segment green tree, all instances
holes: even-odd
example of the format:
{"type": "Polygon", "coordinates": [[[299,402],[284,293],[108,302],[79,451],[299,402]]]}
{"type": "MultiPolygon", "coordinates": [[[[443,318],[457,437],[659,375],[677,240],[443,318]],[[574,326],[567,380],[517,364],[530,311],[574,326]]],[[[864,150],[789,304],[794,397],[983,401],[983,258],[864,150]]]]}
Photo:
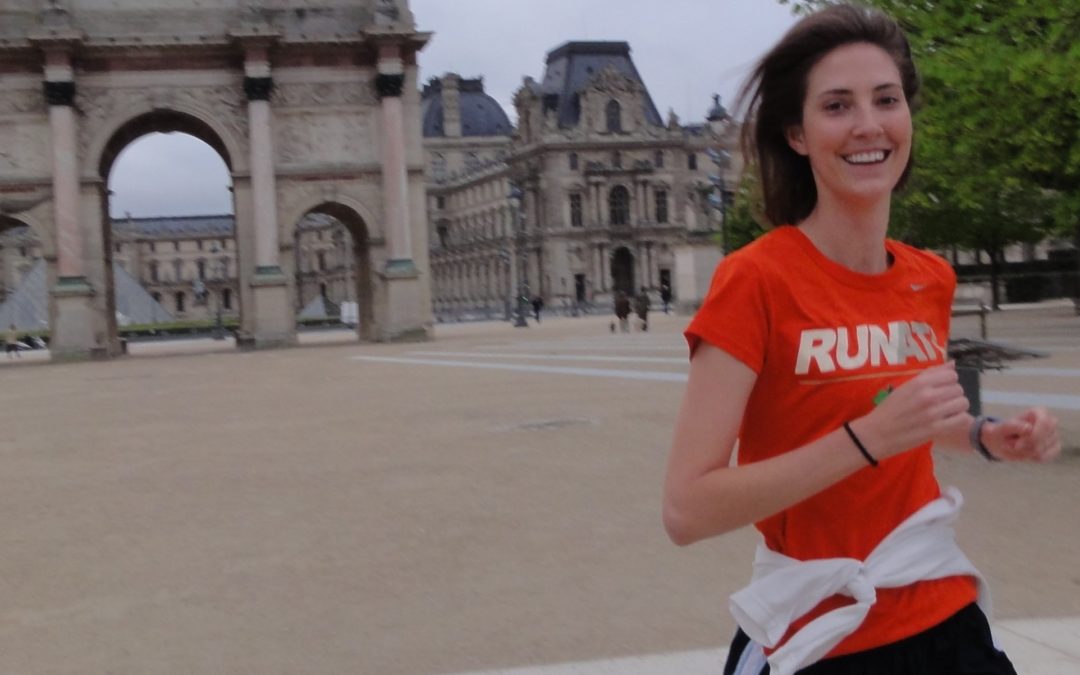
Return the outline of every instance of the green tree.
{"type": "MultiPolygon", "coordinates": [[[[968,0],[868,0],[897,19],[908,34],[924,84],[916,120],[915,154],[917,166],[911,185],[897,198],[894,236],[929,246],[957,245],[987,252],[995,277],[1005,245],[1038,240],[1048,235],[1074,231],[1080,245],[1080,88],[1080,8],[1078,0],[984,0],[975,3],[968,0]]],[[[802,12],[830,4],[833,0],[778,0],[802,12]]]]}

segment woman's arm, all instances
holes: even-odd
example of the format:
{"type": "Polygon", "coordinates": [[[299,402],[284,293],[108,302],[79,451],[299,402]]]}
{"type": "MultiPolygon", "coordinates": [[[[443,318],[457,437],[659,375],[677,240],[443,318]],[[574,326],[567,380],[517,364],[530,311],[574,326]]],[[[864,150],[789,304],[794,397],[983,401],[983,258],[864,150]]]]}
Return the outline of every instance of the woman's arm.
{"type": "MultiPolygon", "coordinates": [[[[1029,408],[1024,413],[1002,421],[985,421],[980,431],[980,440],[994,458],[1005,461],[1051,462],[1059,456],[1062,448],[1057,419],[1044,408],[1029,408]]],[[[976,451],[971,444],[971,426],[976,420],[968,414],[965,421],[960,421],[952,428],[934,439],[936,444],[955,450],[970,452],[976,451]]]]}
{"type": "MultiPolygon", "coordinates": [[[[853,473],[869,465],[841,427],[800,448],[766,460],[739,466],[729,466],[740,423],[756,377],[753,370],[727,353],[706,343],[700,344],[691,362],[689,378],[676,424],[664,488],[663,521],[670,538],[678,545],[687,545],[766,518],[817,493],[853,473]]],[[[966,413],[967,406],[951,366],[929,369],[898,388],[871,413],[849,423],[872,455],[881,460],[926,442],[945,425],[955,424],[954,417],[966,413]]]]}

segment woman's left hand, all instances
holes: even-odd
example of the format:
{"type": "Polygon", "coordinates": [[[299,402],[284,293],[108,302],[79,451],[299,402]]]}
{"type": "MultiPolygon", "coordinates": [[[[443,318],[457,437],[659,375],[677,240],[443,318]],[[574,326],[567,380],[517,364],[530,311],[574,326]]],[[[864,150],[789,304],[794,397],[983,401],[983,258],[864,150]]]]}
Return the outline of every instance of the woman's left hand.
{"type": "Polygon", "coordinates": [[[994,457],[1003,461],[1016,461],[1049,462],[1057,458],[1061,451],[1061,441],[1058,429],[1058,420],[1044,408],[1032,408],[1020,415],[997,423],[986,421],[981,431],[981,439],[984,445],[994,457]]]}

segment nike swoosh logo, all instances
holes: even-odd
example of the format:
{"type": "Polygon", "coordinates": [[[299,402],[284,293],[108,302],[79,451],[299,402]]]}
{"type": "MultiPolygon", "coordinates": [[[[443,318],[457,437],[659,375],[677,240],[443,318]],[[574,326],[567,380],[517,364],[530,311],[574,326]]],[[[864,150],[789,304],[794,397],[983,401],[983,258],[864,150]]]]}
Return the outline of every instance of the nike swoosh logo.
{"type": "Polygon", "coordinates": [[[911,284],[910,286],[912,291],[917,292],[921,291],[922,290],[926,287],[926,284],[911,284]]]}

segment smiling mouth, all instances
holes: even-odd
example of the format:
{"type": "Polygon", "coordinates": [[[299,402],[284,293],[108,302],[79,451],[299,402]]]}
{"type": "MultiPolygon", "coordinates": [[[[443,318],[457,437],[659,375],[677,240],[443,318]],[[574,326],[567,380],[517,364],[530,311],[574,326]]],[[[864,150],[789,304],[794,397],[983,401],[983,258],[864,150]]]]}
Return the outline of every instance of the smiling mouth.
{"type": "Polygon", "coordinates": [[[892,152],[888,150],[873,150],[847,155],[842,157],[845,162],[854,165],[870,165],[879,164],[885,161],[892,152]]]}

